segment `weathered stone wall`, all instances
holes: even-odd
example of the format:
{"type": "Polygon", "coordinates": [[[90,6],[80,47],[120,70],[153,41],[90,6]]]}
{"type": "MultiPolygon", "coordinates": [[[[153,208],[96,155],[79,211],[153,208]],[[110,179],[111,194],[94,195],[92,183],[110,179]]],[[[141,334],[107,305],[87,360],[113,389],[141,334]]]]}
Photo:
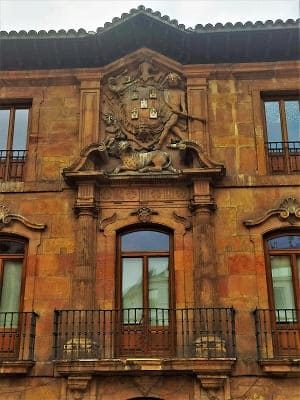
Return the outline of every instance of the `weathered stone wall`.
{"type": "MultiPolygon", "coordinates": [[[[267,285],[262,236],[267,231],[289,226],[274,216],[263,225],[248,230],[243,224],[244,220],[263,214],[266,210],[276,207],[282,199],[289,197],[300,198],[299,176],[267,176],[263,150],[262,115],[257,95],[260,91],[294,89],[298,84],[295,75],[277,78],[274,64],[269,66],[273,78],[248,72],[244,76],[232,75],[230,71],[220,78],[206,71],[208,115],[207,131],[208,143],[204,145],[209,148],[212,158],[226,166],[226,177],[215,186],[214,195],[217,209],[212,215],[216,261],[218,305],[237,309],[236,323],[238,360],[233,377],[224,389],[214,392],[215,399],[274,400],[297,400],[297,380],[265,377],[257,363],[254,322],[252,312],[257,307],[268,307],[267,285]]],[[[35,352],[36,364],[28,377],[13,377],[0,379],[0,399],[7,400],[66,399],[66,378],[54,377],[52,341],[54,309],[67,309],[71,307],[71,279],[74,268],[75,239],[76,220],[73,208],[77,191],[65,183],[61,175],[63,168],[68,167],[78,158],[82,145],[88,144],[84,134],[95,141],[99,127],[99,114],[93,114],[99,98],[98,87],[93,83],[55,83],[52,77],[52,85],[13,85],[0,88],[0,99],[33,98],[29,144],[29,154],[26,175],[28,179],[23,183],[0,183],[0,203],[6,205],[15,213],[25,216],[36,223],[44,223],[48,226],[37,241],[36,252],[28,253],[24,298],[24,311],[38,311],[35,352]],[[86,110],[93,115],[84,120],[83,115],[86,110]]],[[[143,205],[158,213],[150,218],[152,223],[165,225],[174,231],[174,287],[177,307],[194,306],[198,294],[193,285],[193,235],[189,225],[192,213],[189,207],[191,188],[182,183],[166,187],[161,184],[134,186],[121,183],[112,187],[105,186],[99,189],[100,210],[97,225],[97,253],[95,291],[96,307],[115,308],[116,231],[126,226],[138,223],[138,218],[131,214],[143,205]]],[[[93,378],[86,400],[119,400],[142,396],[151,396],[164,399],[185,400],[212,399],[206,391],[200,388],[197,379],[187,375],[169,377],[164,375],[138,377],[124,375],[93,378]]],[[[22,233],[19,227],[12,225],[4,228],[4,233],[22,233]]],[[[22,228],[23,236],[30,237],[29,233],[22,228]]]]}

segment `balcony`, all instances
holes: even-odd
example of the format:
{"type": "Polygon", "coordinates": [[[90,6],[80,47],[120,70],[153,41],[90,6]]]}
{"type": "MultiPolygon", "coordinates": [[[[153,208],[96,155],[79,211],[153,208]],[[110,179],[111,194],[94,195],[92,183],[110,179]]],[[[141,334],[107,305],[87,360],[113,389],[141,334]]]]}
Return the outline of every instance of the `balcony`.
{"type": "Polygon", "coordinates": [[[37,314],[34,312],[0,312],[0,358],[1,374],[20,374],[27,373],[34,363],[34,355],[35,333],[36,322],[37,314]]]}
{"type": "Polygon", "coordinates": [[[24,179],[25,164],[26,160],[27,150],[0,150],[0,181],[23,181],[24,179]]]}
{"type": "Polygon", "coordinates": [[[268,170],[270,174],[292,174],[300,172],[300,141],[292,141],[290,142],[269,142],[265,144],[268,164],[268,170]]]}
{"type": "Polygon", "coordinates": [[[230,372],[235,360],[235,311],[231,308],[187,308],[181,309],[137,308],[118,310],[56,310],[54,324],[54,356],[59,373],[66,374],[77,371],[88,373],[101,373],[115,371],[149,370],[190,371],[206,373],[226,373],[230,372]]]}
{"type": "Polygon", "coordinates": [[[300,318],[300,310],[296,309],[256,309],[254,312],[256,332],[257,347],[258,359],[264,371],[278,375],[287,374],[291,375],[296,374],[300,374],[300,318]]]}

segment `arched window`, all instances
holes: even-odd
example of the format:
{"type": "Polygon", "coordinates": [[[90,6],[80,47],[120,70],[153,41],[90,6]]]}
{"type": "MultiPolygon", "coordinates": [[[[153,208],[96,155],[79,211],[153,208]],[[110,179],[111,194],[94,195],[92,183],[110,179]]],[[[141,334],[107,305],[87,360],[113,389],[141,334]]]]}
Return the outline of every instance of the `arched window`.
{"type": "Polygon", "coordinates": [[[25,242],[16,239],[6,238],[0,238],[0,327],[12,327],[14,328],[18,326],[18,313],[20,310],[20,306],[22,298],[22,286],[23,266],[25,251],[25,242]]]}
{"type": "Polygon", "coordinates": [[[299,233],[283,234],[277,234],[266,239],[266,250],[269,275],[269,290],[271,307],[275,310],[278,322],[292,322],[296,317],[295,310],[300,308],[300,295],[299,291],[300,271],[300,231],[299,233]]]}
{"type": "Polygon", "coordinates": [[[20,334],[20,324],[26,325],[26,318],[21,323],[22,317],[21,311],[23,296],[23,287],[24,263],[26,246],[26,242],[13,237],[0,237],[0,358],[12,358],[17,357],[19,344],[24,339],[20,334]]]}
{"type": "Polygon", "coordinates": [[[270,317],[274,350],[274,354],[280,356],[298,354],[300,346],[300,291],[299,287],[300,277],[300,231],[285,233],[280,233],[267,237],[265,243],[265,248],[268,270],[268,276],[269,298],[271,310],[270,317]]]}
{"type": "Polygon", "coordinates": [[[172,272],[172,237],[169,232],[157,229],[141,229],[123,232],[119,236],[118,290],[118,301],[121,312],[121,340],[120,353],[149,353],[153,354],[170,350],[170,325],[172,321],[170,310],[172,306],[172,280],[170,279],[172,272]]]}

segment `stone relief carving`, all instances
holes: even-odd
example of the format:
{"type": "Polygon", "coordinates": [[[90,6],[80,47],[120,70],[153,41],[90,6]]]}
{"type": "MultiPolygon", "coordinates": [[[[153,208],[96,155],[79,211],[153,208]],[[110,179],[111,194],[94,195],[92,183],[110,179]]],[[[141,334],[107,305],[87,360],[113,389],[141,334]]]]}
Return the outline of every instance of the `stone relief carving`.
{"type": "Polygon", "coordinates": [[[103,142],[106,147],[108,156],[118,158],[122,161],[111,173],[116,174],[127,171],[138,173],[153,173],[157,172],[180,173],[181,171],[173,167],[170,153],[160,150],[167,137],[174,140],[181,141],[187,137],[187,118],[196,118],[203,121],[205,119],[188,114],[186,100],[186,89],[184,79],[176,72],[164,70],[155,66],[148,60],[144,60],[137,65],[129,67],[117,75],[109,77],[103,86],[102,105],[102,124],[104,124],[105,138],[103,142]]]}
{"type": "Polygon", "coordinates": [[[30,222],[30,221],[23,216],[22,216],[18,214],[11,213],[10,209],[4,205],[0,205],[0,230],[1,230],[6,226],[10,224],[13,220],[15,220],[20,222],[28,228],[32,229],[33,230],[42,230],[46,228],[46,224],[38,224],[30,222]]]}
{"type": "Polygon", "coordinates": [[[111,173],[116,174],[123,171],[133,171],[142,173],[149,172],[157,172],[168,171],[174,173],[180,173],[180,170],[173,167],[171,159],[168,153],[160,150],[145,151],[141,152],[133,149],[129,141],[125,140],[119,141],[110,141],[110,147],[108,147],[108,152],[121,160],[121,162],[111,173]],[[114,149],[111,148],[114,142],[114,149]]]}
{"type": "Polygon", "coordinates": [[[152,150],[154,146],[160,147],[168,133],[172,132],[178,139],[182,140],[185,136],[187,128],[187,112],[184,80],[177,73],[168,71],[160,71],[151,63],[144,60],[130,74],[127,68],[118,75],[114,77],[109,77],[107,83],[104,88],[103,105],[104,112],[102,118],[105,124],[105,130],[107,139],[128,140],[135,144],[138,150],[152,150]]]}
{"type": "Polygon", "coordinates": [[[283,200],[280,204],[278,208],[268,210],[261,216],[255,219],[249,220],[244,221],[244,225],[247,227],[255,226],[265,222],[266,220],[275,215],[282,221],[287,221],[292,225],[298,220],[300,220],[300,202],[296,198],[290,197],[283,200]]]}
{"type": "Polygon", "coordinates": [[[135,211],[130,214],[133,215],[137,215],[139,221],[143,223],[147,223],[151,222],[151,219],[152,215],[158,215],[158,212],[155,211],[150,208],[146,207],[142,207],[135,211]]]}

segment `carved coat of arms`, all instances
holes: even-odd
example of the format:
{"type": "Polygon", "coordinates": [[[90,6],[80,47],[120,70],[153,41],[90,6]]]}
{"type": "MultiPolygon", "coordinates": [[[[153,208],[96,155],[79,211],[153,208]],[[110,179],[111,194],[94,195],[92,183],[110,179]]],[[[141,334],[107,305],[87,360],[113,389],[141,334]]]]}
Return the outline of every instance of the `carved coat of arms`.
{"type": "Polygon", "coordinates": [[[120,74],[113,77],[109,77],[104,89],[103,104],[104,111],[102,118],[105,124],[106,142],[110,140],[127,140],[131,142],[133,147],[138,150],[150,150],[154,148],[160,148],[166,137],[170,132],[179,140],[184,139],[187,126],[187,114],[184,84],[183,80],[176,72],[163,72],[156,69],[152,64],[147,61],[143,61],[133,73],[129,73],[126,69],[120,74]]]}

